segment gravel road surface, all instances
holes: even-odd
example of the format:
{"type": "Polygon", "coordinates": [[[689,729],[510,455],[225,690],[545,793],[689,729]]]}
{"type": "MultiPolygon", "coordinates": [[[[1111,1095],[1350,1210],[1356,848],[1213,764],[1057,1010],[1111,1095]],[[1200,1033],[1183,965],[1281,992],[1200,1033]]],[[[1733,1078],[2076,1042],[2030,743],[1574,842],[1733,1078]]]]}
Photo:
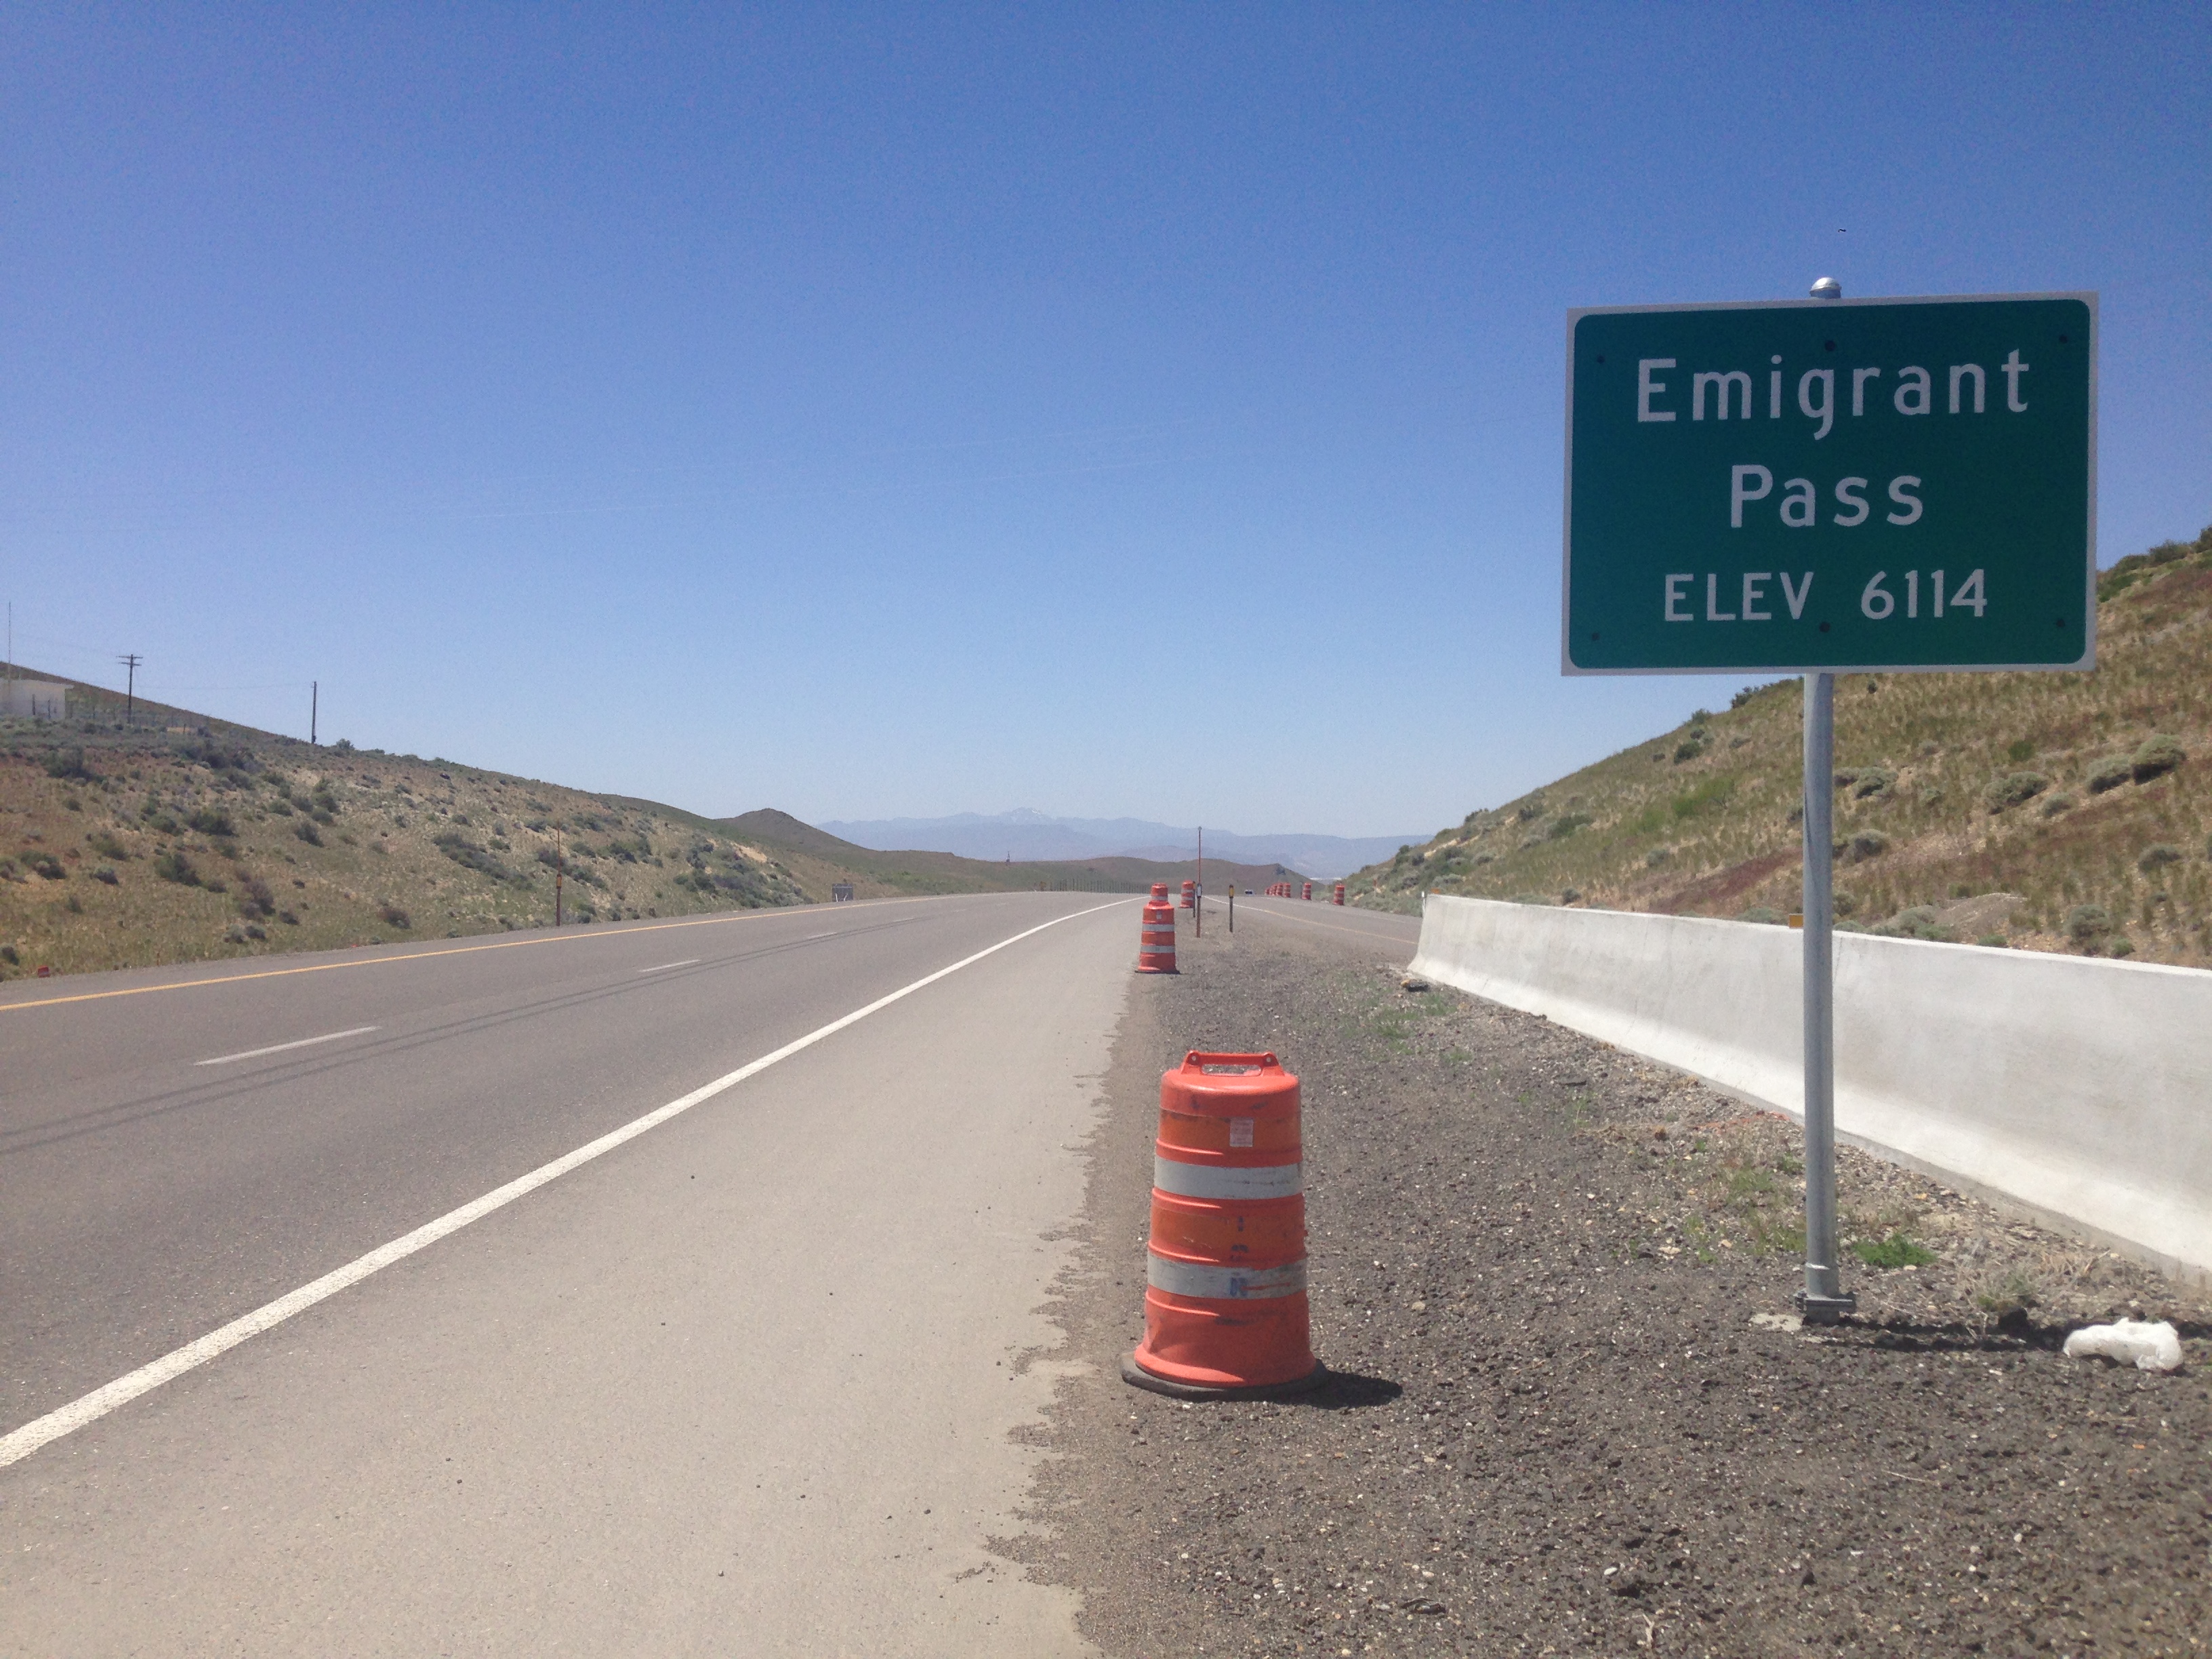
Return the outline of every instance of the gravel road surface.
{"type": "Polygon", "coordinates": [[[1828,1333],[1796,1328],[1798,1139],[1794,1126],[1541,1020],[1447,991],[1401,988],[1407,947],[1310,928],[1242,926],[1233,939],[1210,918],[1203,942],[1182,931],[1182,975],[1140,983],[1113,1054],[1108,1120],[1095,1142],[1084,1250],[1053,1309],[1085,1370],[1062,1382],[1042,1442],[1056,1453],[1034,1498],[1034,1532],[1004,1547],[1085,1596],[1083,1629],[1109,1653],[2195,1654],[2212,1644],[2212,1312],[2172,1282],[1845,1148],[1838,1176],[1849,1233],[1892,1267],[1850,1263],[1862,1316],[1828,1333]],[[1190,1048],[1273,1049],[1303,1078],[1316,1346],[1337,1377],[1304,1403],[1185,1406],[1121,1384],[1115,1365],[1140,1333],[1149,1154],[1160,1073],[1190,1048]],[[2061,1356],[2067,1329],[2126,1313],[2173,1319],[2185,1334],[2185,1369],[2164,1376],[2061,1356]]]}

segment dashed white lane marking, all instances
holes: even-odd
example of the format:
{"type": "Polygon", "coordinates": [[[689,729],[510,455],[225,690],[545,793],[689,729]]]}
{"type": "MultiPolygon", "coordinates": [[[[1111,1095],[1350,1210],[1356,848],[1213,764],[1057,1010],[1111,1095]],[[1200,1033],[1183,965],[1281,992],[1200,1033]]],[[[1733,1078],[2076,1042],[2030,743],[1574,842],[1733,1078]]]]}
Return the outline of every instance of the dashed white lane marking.
{"type": "Polygon", "coordinates": [[[1054,926],[1115,906],[1109,903],[1069,914],[1009,937],[866,1005],[568,1153],[53,1411],[0,1437],[0,1468],[5,1468],[379,1272],[917,991],[1054,926]]]}
{"type": "Polygon", "coordinates": [[[690,958],[672,963],[641,969],[636,971],[641,975],[656,973],[690,965],[695,965],[702,959],[690,958]]]}
{"type": "Polygon", "coordinates": [[[195,1061],[196,1066],[216,1066],[308,1047],[372,1032],[380,1028],[374,1025],[368,1025],[195,1061]]]}

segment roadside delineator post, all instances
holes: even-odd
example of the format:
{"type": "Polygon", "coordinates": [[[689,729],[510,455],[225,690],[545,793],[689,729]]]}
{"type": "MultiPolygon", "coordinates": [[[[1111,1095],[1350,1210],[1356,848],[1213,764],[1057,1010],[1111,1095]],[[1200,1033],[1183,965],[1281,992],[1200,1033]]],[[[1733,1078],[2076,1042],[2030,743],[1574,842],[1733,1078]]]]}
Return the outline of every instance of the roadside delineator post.
{"type": "Polygon", "coordinates": [[[1163,895],[1146,902],[1143,908],[1140,932],[1140,948],[1135,971],[1141,973],[1176,974],[1174,911],[1163,895]]]}
{"type": "Polygon", "coordinates": [[[1338,882],[1334,884],[1333,904],[1341,906],[1346,904],[1346,886],[1345,883],[1338,882]]]}
{"type": "Polygon", "coordinates": [[[1272,1054],[1192,1053],[1163,1077],[1152,1203],[1144,1340],[1121,1364],[1121,1376],[1132,1385],[1187,1400],[1269,1397],[1310,1390],[1327,1376],[1311,1350],[1306,1278],[1299,1083],[1272,1054]]]}

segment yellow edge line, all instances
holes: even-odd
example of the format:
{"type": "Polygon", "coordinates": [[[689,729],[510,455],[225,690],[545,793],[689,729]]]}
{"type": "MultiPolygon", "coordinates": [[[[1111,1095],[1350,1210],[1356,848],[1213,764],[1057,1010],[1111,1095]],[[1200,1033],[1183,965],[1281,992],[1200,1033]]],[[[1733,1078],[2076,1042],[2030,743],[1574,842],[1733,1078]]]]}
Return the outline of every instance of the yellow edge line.
{"type": "MultiPolygon", "coordinates": [[[[54,997],[0,1005],[0,1014],[19,1010],[319,972],[418,961],[452,955],[625,936],[629,933],[768,919],[771,916],[801,914],[798,909],[780,908],[729,915],[649,923],[586,933],[559,933],[540,938],[425,950],[385,957],[362,958],[54,997]]],[[[857,902],[855,907],[916,902],[939,895],[857,902]]]]}

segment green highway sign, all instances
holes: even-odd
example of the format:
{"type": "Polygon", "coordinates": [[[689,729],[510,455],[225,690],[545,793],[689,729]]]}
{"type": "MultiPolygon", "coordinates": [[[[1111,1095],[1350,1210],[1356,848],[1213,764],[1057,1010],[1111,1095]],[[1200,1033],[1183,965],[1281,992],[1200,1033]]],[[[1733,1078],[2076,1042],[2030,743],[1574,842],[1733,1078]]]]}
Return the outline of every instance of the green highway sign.
{"type": "Polygon", "coordinates": [[[1595,308],[1570,313],[1563,669],[1566,673],[2091,668],[2094,660],[2095,295],[2085,294],[1595,308]]]}

